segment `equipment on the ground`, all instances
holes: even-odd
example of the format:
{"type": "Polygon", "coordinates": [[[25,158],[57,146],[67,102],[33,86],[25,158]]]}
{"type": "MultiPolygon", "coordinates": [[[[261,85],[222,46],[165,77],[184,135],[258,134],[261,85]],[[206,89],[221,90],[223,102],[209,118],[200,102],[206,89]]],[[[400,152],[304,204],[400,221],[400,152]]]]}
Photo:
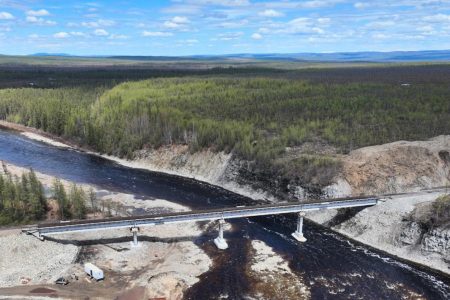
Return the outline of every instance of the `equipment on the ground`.
{"type": "Polygon", "coordinates": [[[92,278],[93,278],[98,281],[104,279],[104,275],[102,270],[96,266],[91,263],[86,263],[84,266],[84,271],[92,278]]]}
{"type": "Polygon", "coordinates": [[[55,281],[55,284],[62,285],[66,285],[70,282],[63,277],[61,277],[59,278],[55,281]]]}

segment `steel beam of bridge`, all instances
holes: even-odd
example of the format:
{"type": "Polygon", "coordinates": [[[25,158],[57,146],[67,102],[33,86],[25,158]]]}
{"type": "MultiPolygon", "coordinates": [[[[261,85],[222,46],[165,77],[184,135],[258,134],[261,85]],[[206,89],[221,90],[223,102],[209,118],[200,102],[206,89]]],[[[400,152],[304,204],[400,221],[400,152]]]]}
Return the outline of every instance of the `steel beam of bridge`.
{"type": "Polygon", "coordinates": [[[303,203],[289,203],[249,206],[243,206],[196,211],[129,217],[124,217],[96,220],[87,220],[55,223],[51,224],[41,224],[32,229],[25,229],[24,231],[30,234],[37,234],[42,238],[47,235],[61,234],[65,233],[124,228],[129,228],[133,233],[135,244],[137,241],[137,232],[139,227],[151,226],[186,222],[207,221],[220,221],[220,232],[219,237],[215,240],[217,247],[226,249],[226,243],[223,239],[223,222],[228,219],[242,218],[260,216],[294,213],[299,213],[299,217],[297,230],[293,235],[298,241],[305,241],[302,230],[304,212],[328,209],[332,209],[369,206],[376,205],[380,199],[376,196],[370,197],[361,197],[332,199],[325,201],[318,201],[303,203]]]}

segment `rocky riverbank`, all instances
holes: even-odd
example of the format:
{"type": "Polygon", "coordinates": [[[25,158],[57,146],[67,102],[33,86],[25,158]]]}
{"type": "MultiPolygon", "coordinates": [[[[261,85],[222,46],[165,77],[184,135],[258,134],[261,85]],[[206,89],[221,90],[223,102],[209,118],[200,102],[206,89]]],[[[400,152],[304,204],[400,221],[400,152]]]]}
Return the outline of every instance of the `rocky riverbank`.
{"type": "Polygon", "coordinates": [[[426,192],[393,197],[385,200],[375,206],[354,213],[352,217],[342,218],[343,211],[327,211],[310,213],[306,216],[315,222],[329,227],[335,231],[357,241],[388,253],[397,257],[435,269],[444,273],[450,274],[450,265],[448,259],[450,251],[450,244],[449,240],[450,230],[449,225],[440,227],[427,231],[421,229],[418,224],[410,221],[410,216],[416,208],[433,202],[438,197],[446,193],[442,191],[428,193],[426,192]]]}
{"type": "MultiPolygon", "coordinates": [[[[334,183],[323,188],[320,197],[356,196],[362,194],[376,194],[416,192],[422,189],[444,186],[450,184],[450,136],[440,136],[426,141],[407,142],[403,141],[358,149],[346,155],[335,155],[342,163],[342,171],[333,179],[334,183]]],[[[437,193],[430,194],[406,195],[402,198],[394,197],[377,206],[336,218],[336,211],[308,215],[311,220],[329,227],[351,238],[394,255],[450,274],[448,267],[448,254],[449,248],[447,227],[438,228],[422,235],[420,242],[408,244],[408,240],[416,225],[407,221],[407,217],[417,205],[432,201],[441,194],[437,193]],[[436,247],[442,250],[435,251],[436,247]]],[[[207,150],[191,153],[186,145],[173,145],[154,150],[137,151],[134,160],[125,160],[114,157],[104,156],[126,166],[188,177],[213,184],[257,200],[280,201],[279,194],[274,188],[254,181],[258,176],[243,177],[247,162],[237,160],[232,154],[218,153],[207,150]]],[[[288,183],[288,199],[296,199],[300,201],[310,195],[304,187],[288,183]]],[[[39,133],[33,130],[32,135],[26,134],[31,138],[39,138],[39,133]]],[[[259,178],[263,181],[270,179],[259,178]]],[[[21,130],[27,131],[26,127],[21,130]]],[[[18,125],[14,125],[16,130],[18,125]]]]}

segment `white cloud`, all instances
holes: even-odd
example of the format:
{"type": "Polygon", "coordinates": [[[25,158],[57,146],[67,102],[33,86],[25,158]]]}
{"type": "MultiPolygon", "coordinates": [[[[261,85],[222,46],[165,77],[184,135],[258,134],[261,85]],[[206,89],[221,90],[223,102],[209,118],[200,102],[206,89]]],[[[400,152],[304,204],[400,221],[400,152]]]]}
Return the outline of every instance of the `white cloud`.
{"type": "Polygon", "coordinates": [[[83,32],[76,31],[76,32],[73,31],[69,33],[73,36],[80,37],[88,37],[89,35],[83,32]]]}
{"type": "Polygon", "coordinates": [[[48,16],[50,15],[49,11],[48,11],[44,9],[39,9],[41,10],[28,10],[26,13],[27,16],[31,16],[38,17],[48,16]]]}
{"type": "Polygon", "coordinates": [[[381,33],[374,33],[373,35],[372,33],[372,38],[379,40],[385,39],[389,38],[389,36],[385,34],[381,33]]]}
{"type": "Polygon", "coordinates": [[[302,18],[297,18],[292,20],[288,22],[287,27],[284,31],[288,33],[294,34],[298,34],[315,33],[320,34],[324,33],[324,30],[319,27],[313,25],[312,21],[310,18],[306,18],[300,17],[302,18]]]}
{"type": "Polygon", "coordinates": [[[213,40],[220,40],[224,41],[235,40],[239,38],[245,34],[242,32],[231,32],[229,33],[223,33],[218,35],[218,38],[212,39],[213,40]]]}
{"type": "Polygon", "coordinates": [[[183,4],[179,3],[181,4],[177,4],[163,8],[160,10],[164,13],[171,14],[195,15],[202,13],[202,8],[200,5],[194,4],[183,4]]]}
{"type": "Polygon", "coordinates": [[[331,20],[330,18],[318,18],[317,21],[319,24],[329,24],[331,20]]]}
{"type": "MultiPolygon", "coordinates": [[[[208,5],[227,6],[231,7],[236,6],[245,6],[250,5],[250,1],[248,0],[184,0],[183,2],[187,4],[200,5],[208,5]]],[[[182,2],[180,1],[173,1],[176,2],[182,2]]]]}
{"type": "Polygon", "coordinates": [[[311,1],[307,1],[301,2],[297,5],[300,7],[307,8],[317,8],[334,6],[336,4],[340,2],[342,2],[345,0],[313,0],[311,1]]]}
{"type": "Polygon", "coordinates": [[[426,16],[423,19],[424,21],[440,23],[443,22],[450,22],[450,15],[443,14],[439,13],[434,15],[426,16]]]}
{"type": "Polygon", "coordinates": [[[393,21],[387,20],[389,21],[379,21],[371,22],[366,25],[367,28],[375,29],[379,29],[391,27],[397,24],[393,21]]]}
{"type": "Polygon", "coordinates": [[[30,34],[28,37],[31,39],[38,39],[41,37],[37,34],[30,34]]]}
{"type": "Polygon", "coordinates": [[[98,22],[99,25],[109,27],[109,26],[113,26],[117,23],[115,21],[106,19],[99,19],[98,22]]]}
{"type": "Polygon", "coordinates": [[[116,40],[123,39],[127,39],[128,37],[127,35],[119,34],[112,34],[107,38],[109,39],[116,40]]]}
{"type": "Polygon", "coordinates": [[[186,17],[180,16],[177,16],[173,17],[171,21],[175,23],[181,24],[185,24],[190,22],[188,18],[186,17]]]}
{"type": "Polygon", "coordinates": [[[169,21],[165,21],[164,24],[165,27],[171,29],[176,29],[181,27],[182,25],[169,21]]]}
{"type": "Polygon", "coordinates": [[[243,26],[247,25],[250,22],[246,19],[244,19],[242,20],[232,21],[222,22],[218,24],[219,27],[226,28],[240,28],[243,26]]]}
{"type": "Polygon", "coordinates": [[[27,16],[26,19],[27,22],[39,25],[45,25],[52,26],[57,24],[56,22],[49,20],[47,20],[43,18],[39,18],[35,16],[27,16]]]}
{"type": "Polygon", "coordinates": [[[365,2],[356,2],[355,4],[354,2],[354,7],[358,9],[362,9],[366,8],[370,6],[370,4],[365,2]]]}
{"type": "Polygon", "coordinates": [[[34,23],[38,22],[39,19],[37,17],[31,16],[27,16],[26,19],[27,22],[34,23]]]}
{"type": "Polygon", "coordinates": [[[259,33],[253,33],[251,36],[252,39],[259,40],[263,38],[263,36],[259,33]]]}
{"type": "Polygon", "coordinates": [[[7,12],[0,12],[0,20],[10,20],[14,19],[14,17],[11,13],[7,12]]]}
{"type": "Polygon", "coordinates": [[[283,13],[277,11],[272,9],[267,9],[258,13],[259,16],[268,17],[279,17],[283,16],[283,13]]]}
{"type": "MultiPolygon", "coordinates": [[[[116,22],[112,20],[102,19],[98,19],[97,21],[93,21],[81,22],[80,25],[84,27],[90,28],[107,27],[113,26],[117,23],[116,22]]],[[[71,23],[72,26],[77,25],[76,23],[71,23]]]]}
{"type": "Polygon", "coordinates": [[[94,35],[99,36],[108,36],[109,34],[106,30],[102,29],[97,29],[94,31],[94,35]]]}
{"type": "Polygon", "coordinates": [[[331,19],[327,18],[322,18],[314,19],[306,17],[300,17],[285,23],[283,22],[266,24],[268,26],[259,28],[258,32],[262,34],[303,34],[301,35],[317,34],[321,35],[325,34],[324,28],[329,26],[331,19]]]}
{"type": "Polygon", "coordinates": [[[171,29],[184,29],[186,28],[188,23],[190,23],[190,20],[186,17],[180,16],[176,16],[171,19],[167,21],[164,22],[164,27],[171,29]]]}
{"type": "Polygon", "coordinates": [[[436,33],[434,30],[433,26],[429,25],[424,25],[426,26],[421,26],[416,29],[418,31],[423,35],[432,35],[436,33]]]}
{"type": "Polygon", "coordinates": [[[153,31],[143,31],[142,34],[142,36],[147,37],[165,37],[172,36],[173,34],[169,32],[153,31]]]}
{"type": "Polygon", "coordinates": [[[181,40],[177,41],[177,46],[181,47],[186,46],[194,46],[192,45],[196,44],[200,42],[196,39],[188,39],[186,40],[181,40]]]}
{"type": "MultiPolygon", "coordinates": [[[[99,27],[99,24],[97,22],[91,21],[89,22],[81,22],[81,26],[91,28],[99,27]]],[[[74,23],[71,23],[72,26],[76,26],[78,24],[74,23]]]]}
{"type": "Polygon", "coordinates": [[[52,36],[55,38],[61,39],[66,38],[67,38],[71,35],[69,33],[65,32],[60,32],[56,33],[52,36]]]}

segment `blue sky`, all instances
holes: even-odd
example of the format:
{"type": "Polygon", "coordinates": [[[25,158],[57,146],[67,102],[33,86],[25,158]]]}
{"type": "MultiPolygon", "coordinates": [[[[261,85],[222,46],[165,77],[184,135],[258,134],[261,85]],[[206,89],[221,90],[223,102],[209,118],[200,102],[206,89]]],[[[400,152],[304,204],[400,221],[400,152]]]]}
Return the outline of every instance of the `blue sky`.
{"type": "Polygon", "coordinates": [[[287,0],[185,0],[91,1],[67,0],[63,1],[45,0],[0,0],[0,54],[28,54],[40,52],[67,53],[78,55],[172,55],[251,53],[275,53],[415,50],[436,49],[450,49],[450,0],[390,0],[380,1],[320,0],[293,1],[287,0]]]}

